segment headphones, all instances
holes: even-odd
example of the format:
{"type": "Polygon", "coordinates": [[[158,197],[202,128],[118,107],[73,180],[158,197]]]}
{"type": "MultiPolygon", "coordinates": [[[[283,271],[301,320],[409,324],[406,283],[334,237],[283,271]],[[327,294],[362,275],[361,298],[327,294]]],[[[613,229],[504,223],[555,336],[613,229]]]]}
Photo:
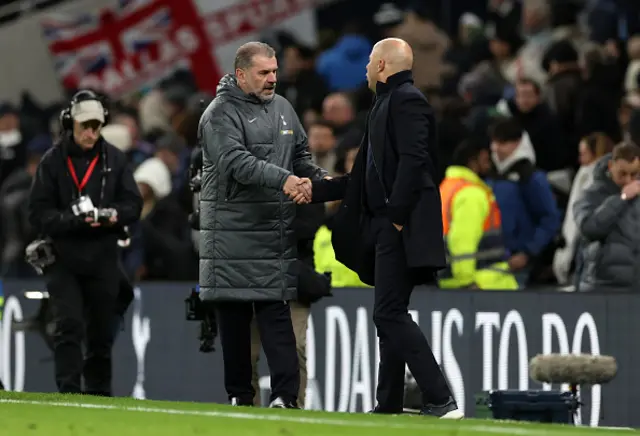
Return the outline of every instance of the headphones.
{"type": "Polygon", "coordinates": [[[73,130],[73,119],[71,115],[74,105],[84,101],[98,101],[102,105],[104,113],[105,125],[109,123],[109,112],[103,100],[95,92],[88,90],[81,90],[74,95],[71,100],[69,106],[62,110],[60,114],[60,122],[63,130],[69,131],[73,130]]]}

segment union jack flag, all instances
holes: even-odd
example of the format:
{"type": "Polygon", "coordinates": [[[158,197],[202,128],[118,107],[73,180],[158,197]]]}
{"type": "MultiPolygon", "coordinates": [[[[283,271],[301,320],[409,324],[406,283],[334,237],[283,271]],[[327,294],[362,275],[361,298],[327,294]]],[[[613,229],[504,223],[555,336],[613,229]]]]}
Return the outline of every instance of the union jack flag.
{"type": "Polygon", "coordinates": [[[110,44],[106,41],[102,41],[90,46],[85,47],[77,52],[77,57],[76,61],[79,69],[86,75],[97,73],[113,62],[113,57],[110,44]]]}
{"type": "Polygon", "coordinates": [[[59,54],[54,57],[55,68],[59,75],[64,76],[71,75],[79,77],[83,77],[90,74],[98,73],[103,70],[106,66],[113,62],[113,56],[110,45],[106,41],[102,41],[83,48],[76,52],[59,54]]]}
{"type": "Polygon", "coordinates": [[[151,16],[135,25],[124,33],[121,40],[126,51],[131,54],[138,53],[147,49],[153,45],[167,38],[167,33],[171,30],[172,24],[172,18],[170,10],[167,7],[158,11],[151,16]]]}
{"type": "Polygon", "coordinates": [[[49,44],[59,41],[71,39],[81,34],[95,30],[99,24],[98,16],[94,14],[85,13],[81,14],[57,15],[49,15],[41,21],[43,35],[49,44]]]}
{"type": "Polygon", "coordinates": [[[147,5],[153,2],[155,0],[118,0],[118,10],[121,12],[129,12],[147,5]]]}

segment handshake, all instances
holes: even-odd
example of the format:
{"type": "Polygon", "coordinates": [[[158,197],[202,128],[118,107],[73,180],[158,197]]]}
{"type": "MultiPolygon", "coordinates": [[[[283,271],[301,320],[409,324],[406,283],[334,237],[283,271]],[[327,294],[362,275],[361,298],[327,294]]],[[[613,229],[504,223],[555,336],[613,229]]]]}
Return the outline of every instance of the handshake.
{"type": "Polygon", "coordinates": [[[312,198],[312,181],[308,178],[300,178],[294,175],[290,175],[286,180],[282,190],[292,200],[297,204],[307,204],[311,202],[312,198]]]}

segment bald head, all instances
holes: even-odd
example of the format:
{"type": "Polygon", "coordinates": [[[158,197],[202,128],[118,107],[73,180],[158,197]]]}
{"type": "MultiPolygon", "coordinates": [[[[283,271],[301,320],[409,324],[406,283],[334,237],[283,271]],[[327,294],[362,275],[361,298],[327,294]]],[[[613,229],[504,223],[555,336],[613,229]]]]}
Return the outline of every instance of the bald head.
{"type": "Polygon", "coordinates": [[[370,56],[370,61],[367,67],[367,76],[370,88],[375,91],[375,84],[378,82],[386,82],[388,77],[401,71],[411,70],[413,66],[413,53],[409,44],[404,40],[397,38],[388,38],[382,40],[375,44],[370,56]]]}
{"type": "Polygon", "coordinates": [[[412,50],[408,43],[401,39],[397,38],[387,38],[376,43],[373,49],[373,51],[379,59],[385,61],[387,68],[395,70],[395,72],[412,69],[413,65],[413,55],[412,50]]]}

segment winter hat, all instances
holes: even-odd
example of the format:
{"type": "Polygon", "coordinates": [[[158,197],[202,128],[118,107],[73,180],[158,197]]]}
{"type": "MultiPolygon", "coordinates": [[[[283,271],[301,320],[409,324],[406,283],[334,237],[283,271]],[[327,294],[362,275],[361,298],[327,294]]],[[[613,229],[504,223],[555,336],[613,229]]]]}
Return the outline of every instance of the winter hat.
{"type": "Polygon", "coordinates": [[[129,129],[126,126],[118,124],[110,124],[103,127],[101,131],[102,137],[109,143],[113,145],[120,150],[125,153],[131,149],[133,143],[129,129]]]}
{"type": "Polygon", "coordinates": [[[384,27],[393,26],[397,25],[403,22],[404,18],[404,12],[393,3],[383,3],[380,8],[374,15],[373,19],[374,23],[378,26],[384,27]]]}
{"type": "Polygon", "coordinates": [[[476,27],[480,27],[484,26],[482,21],[478,16],[474,14],[469,12],[465,12],[460,18],[459,20],[459,24],[463,26],[476,27]]]}
{"type": "Polygon", "coordinates": [[[134,178],[137,183],[142,183],[146,184],[150,187],[157,199],[161,199],[169,195],[172,189],[171,176],[170,172],[166,165],[158,158],[154,157],[146,160],[134,171],[134,178]]]}

